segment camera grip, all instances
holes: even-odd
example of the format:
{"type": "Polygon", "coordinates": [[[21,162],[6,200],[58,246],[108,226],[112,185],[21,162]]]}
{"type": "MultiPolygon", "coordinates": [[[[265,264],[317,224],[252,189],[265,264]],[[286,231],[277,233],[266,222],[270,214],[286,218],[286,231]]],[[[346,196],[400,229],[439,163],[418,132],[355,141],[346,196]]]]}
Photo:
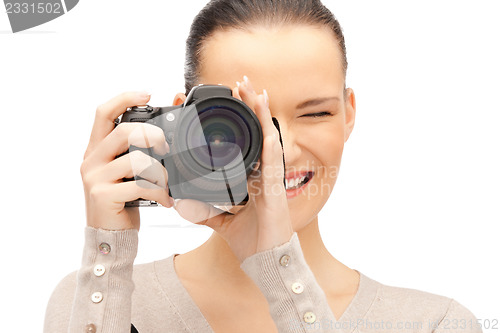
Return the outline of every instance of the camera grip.
{"type": "MultiPolygon", "coordinates": [[[[123,153],[116,157],[117,158],[125,155],[133,151],[137,151],[137,150],[142,152],[146,155],[156,159],[162,164],[164,163],[163,158],[166,156],[157,155],[151,147],[147,148],[142,148],[131,145],[127,151],[123,153]]],[[[160,205],[156,201],[146,200],[142,198],[139,198],[136,200],[125,203],[125,207],[155,207],[160,205]]],[[[129,181],[148,180],[136,174],[134,178],[124,178],[123,181],[129,181]]],[[[169,196],[172,196],[171,192],[169,187],[169,196]]]]}

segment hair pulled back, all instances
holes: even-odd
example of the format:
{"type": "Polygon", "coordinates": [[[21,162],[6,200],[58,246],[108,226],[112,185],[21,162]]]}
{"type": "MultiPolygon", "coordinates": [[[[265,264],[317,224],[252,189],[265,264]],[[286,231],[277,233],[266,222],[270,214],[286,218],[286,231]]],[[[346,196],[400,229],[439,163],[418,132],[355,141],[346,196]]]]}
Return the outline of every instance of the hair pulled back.
{"type": "Polygon", "coordinates": [[[347,62],[345,42],[341,26],[331,11],[322,4],[320,0],[212,0],[200,11],[193,21],[186,44],[185,81],[186,95],[198,83],[201,64],[201,55],[203,48],[203,43],[219,30],[238,29],[245,30],[252,26],[261,25],[269,27],[291,24],[299,24],[317,26],[327,26],[333,33],[338,43],[342,57],[342,66],[344,77],[347,71],[347,62]]]}

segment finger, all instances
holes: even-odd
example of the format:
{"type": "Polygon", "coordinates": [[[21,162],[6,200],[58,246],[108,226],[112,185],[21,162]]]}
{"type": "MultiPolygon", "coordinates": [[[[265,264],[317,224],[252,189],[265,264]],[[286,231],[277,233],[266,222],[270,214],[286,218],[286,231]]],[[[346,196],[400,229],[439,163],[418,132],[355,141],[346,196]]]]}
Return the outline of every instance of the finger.
{"type": "Polygon", "coordinates": [[[99,164],[107,164],[123,153],[127,151],[131,145],[141,148],[152,148],[155,153],[159,155],[164,155],[169,152],[169,146],[166,141],[164,133],[162,129],[153,125],[145,123],[121,123],[103,140],[99,144],[96,148],[84,162],[84,164],[92,165],[99,164]]]}
{"type": "Polygon", "coordinates": [[[209,204],[197,200],[189,199],[176,200],[174,208],[179,214],[181,217],[190,222],[201,225],[205,225],[217,231],[221,230],[227,222],[227,217],[232,215],[209,204]]]}
{"type": "Polygon", "coordinates": [[[265,190],[265,194],[280,195],[286,193],[283,180],[284,175],[283,156],[283,152],[279,140],[275,134],[271,136],[266,136],[264,139],[263,151],[261,157],[262,162],[261,171],[261,180],[265,190]]]}
{"type": "Polygon", "coordinates": [[[254,110],[255,104],[258,96],[255,91],[248,77],[244,76],[244,81],[239,83],[238,92],[241,99],[244,103],[250,107],[250,109],[254,110]]]}
{"type": "Polygon", "coordinates": [[[144,179],[167,190],[168,192],[168,172],[158,160],[138,150],[135,150],[112,161],[95,173],[98,173],[93,181],[96,183],[114,183],[122,181],[123,178],[130,178],[139,177],[144,179]]]}
{"type": "Polygon", "coordinates": [[[274,125],[269,107],[269,102],[267,94],[267,91],[264,90],[264,95],[259,95],[256,97],[256,101],[255,105],[254,110],[259,121],[261,125],[264,137],[276,135],[279,137],[279,133],[275,125],[274,125]]]}
{"type": "Polygon", "coordinates": [[[264,143],[261,158],[262,167],[261,168],[262,175],[261,180],[263,185],[264,195],[280,196],[286,193],[283,182],[284,173],[283,156],[283,151],[279,139],[279,133],[273,122],[268,105],[267,93],[264,95],[259,95],[255,107],[255,111],[263,129],[264,143]]]}
{"type": "Polygon", "coordinates": [[[144,105],[150,100],[150,94],[143,92],[125,92],[113,98],[107,102],[99,106],[96,111],[94,124],[85,156],[91,153],[97,144],[107,136],[114,129],[115,125],[114,123],[115,119],[125,112],[127,108],[140,105],[144,105]]]}
{"type": "Polygon", "coordinates": [[[135,181],[130,181],[114,184],[112,186],[112,193],[109,194],[109,198],[116,203],[120,204],[141,199],[155,201],[159,203],[163,206],[169,208],[173,207],[174,202],[169,196],[167,191],[163,188],[157,185],[151,183],[145,180],[139,180],[135,181]]]}
{"type": "MultiPolygon", "coordinates": [[[[234,88],[233,87],[232,93],[233,97],[240,100],[241,101],[242,99],[239,93],[239,86],[234,88]]],[[[239,82],[236,83],[239,85],[239,82]]]]}

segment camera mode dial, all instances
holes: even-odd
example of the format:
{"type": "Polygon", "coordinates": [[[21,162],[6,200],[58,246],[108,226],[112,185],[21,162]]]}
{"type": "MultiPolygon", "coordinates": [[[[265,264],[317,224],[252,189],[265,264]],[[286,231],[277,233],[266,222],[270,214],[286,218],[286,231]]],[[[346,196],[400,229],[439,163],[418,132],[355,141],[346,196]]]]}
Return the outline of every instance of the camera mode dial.
{"type": "Polygon", "coordinates": [[[153,111],[153,107],[148,105],[144,106],[137,106],[130,108],[130,111],[135,112],[151,112],[153,111]]]}

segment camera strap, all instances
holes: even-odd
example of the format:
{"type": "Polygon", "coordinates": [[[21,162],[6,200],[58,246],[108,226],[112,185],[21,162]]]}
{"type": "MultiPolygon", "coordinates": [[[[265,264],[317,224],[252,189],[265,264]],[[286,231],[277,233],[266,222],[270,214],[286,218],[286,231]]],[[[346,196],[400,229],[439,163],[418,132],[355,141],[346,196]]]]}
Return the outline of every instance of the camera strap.
{"type": "Polygon", "coordinates": [[[285,175],[286,170],[285,159],[283,145],[281,133],[279,123],[277,119],[278,118],[272,117],[272,120],[274,125],[277,129],[279,134],[279,140],[282,148],[283,164],[284,169],[283,182],[285,189],[286,187],[286,177],[285,179],[286,173],[285,175]]]}

